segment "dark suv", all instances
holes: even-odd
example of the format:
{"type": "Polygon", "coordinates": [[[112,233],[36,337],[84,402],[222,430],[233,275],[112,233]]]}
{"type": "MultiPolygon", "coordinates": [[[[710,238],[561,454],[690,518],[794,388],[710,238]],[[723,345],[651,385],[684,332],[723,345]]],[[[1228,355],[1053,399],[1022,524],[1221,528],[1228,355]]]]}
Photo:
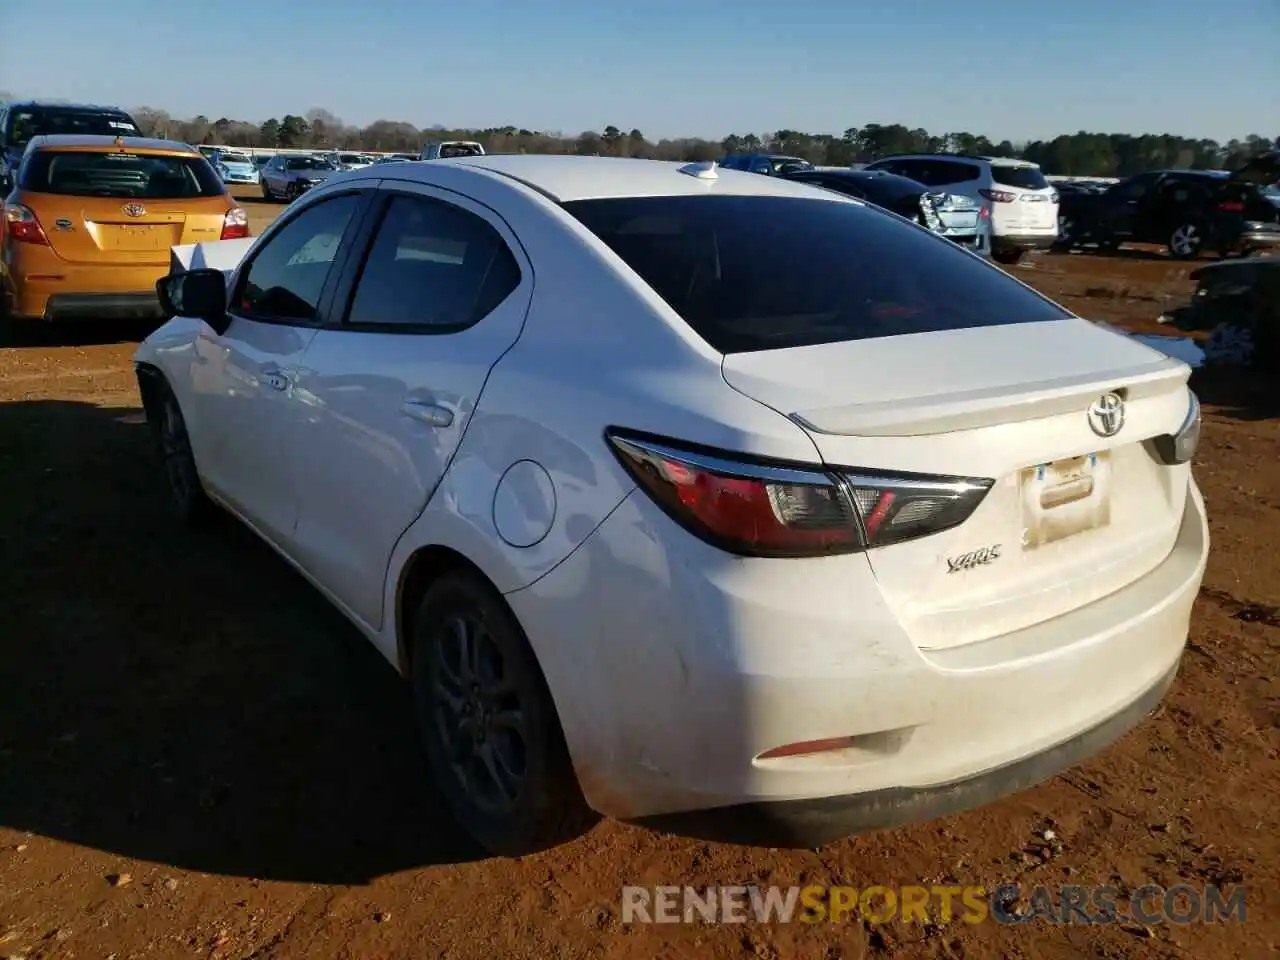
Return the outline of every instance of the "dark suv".
{"type": "Polygon", "coordinates": [[[32,101],[0,103],[0,196],[8,192],[12,187],[27,145],[34,136],[49,134],[79,134],[135,137],[143,135],[131,115],[118,107],[32,101]]]}
{"type": "Polygon", "coordinates": [[[1062,193],[1059,215],[1059,247],[1066,249],[1091,243],[1112,251],[1127,242],[1163,244],[1174,258],[1191,259],[1209,250],[1224,255],[1280,247],[1280,195],[1267,188],[1280,178],[1280,150],[1257,157],[1235,172],[1174,170],[1150,171],[1121,180],[1100,195],[1062,193]]]}

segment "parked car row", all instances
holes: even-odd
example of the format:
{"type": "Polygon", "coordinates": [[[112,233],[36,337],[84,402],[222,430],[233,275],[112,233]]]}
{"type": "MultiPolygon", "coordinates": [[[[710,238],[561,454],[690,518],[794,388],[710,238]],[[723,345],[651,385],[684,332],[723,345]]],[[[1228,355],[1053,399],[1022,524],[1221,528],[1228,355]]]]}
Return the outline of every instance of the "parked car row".
{"type": "MultiPolygon", "coordinates": [[[[942,154],[889,156],[860,168],[863,173],[891,174],[914,183],[920,195],[966,198],[980,210],[977,231],[984,239],[978,252],[989,253],[1001,263],[1017,263],[1026,251],[1049,249],[1057,240],[1059,195],[1036,164],[1014,159],[942,154]]],[[[812,178],[820,172],[810,163],[796,156],[772,155],[732,155],[721,162],[726,168],[790,178],[812,178]]],[[[834,176],[822,185],[848,192],[856,181],[834,176]]],[[[969,238],[968,227],[951,226],[952,235],[969,238]]],[[[959,214],[967,221],[968,209],[959,214]]],[[[975,242],[966,238],[967,246],[975,242]]]]}

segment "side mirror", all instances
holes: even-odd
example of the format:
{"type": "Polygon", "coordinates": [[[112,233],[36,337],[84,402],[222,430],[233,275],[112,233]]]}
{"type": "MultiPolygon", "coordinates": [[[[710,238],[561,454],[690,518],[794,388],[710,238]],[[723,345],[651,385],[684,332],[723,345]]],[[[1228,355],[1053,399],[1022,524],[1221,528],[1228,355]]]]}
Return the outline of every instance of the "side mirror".
{"type": "Polygon", "coordinates": [[[157,281],[156,288],[161,307],[167,316],[186,316],[203,320],[220,335],[226,331],[230,321],[227,311],[226,277],[221,270],[203,268],[164,277],[157,281]]]}

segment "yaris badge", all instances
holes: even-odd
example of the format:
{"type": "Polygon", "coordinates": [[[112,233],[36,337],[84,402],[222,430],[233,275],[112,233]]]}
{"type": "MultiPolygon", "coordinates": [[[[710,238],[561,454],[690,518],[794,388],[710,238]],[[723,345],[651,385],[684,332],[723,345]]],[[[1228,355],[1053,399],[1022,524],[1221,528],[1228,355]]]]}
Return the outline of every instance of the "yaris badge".
{"type": "Polygon", "coordinates": [[[1125,403],[1117,393],[1106,393],[1091,405],[1088,411],[1088,422],[1094,433],[1101,437],[1113,437],[1121,430],[1125,422],[1125,403]]]}
{"type": "Polygon", "coordinates": [[[139,203],[131,203],[126,205],[121,209],[125,216],[136,218],[140,218],[146,214],[146,210],[145,206],[139,203]]]}

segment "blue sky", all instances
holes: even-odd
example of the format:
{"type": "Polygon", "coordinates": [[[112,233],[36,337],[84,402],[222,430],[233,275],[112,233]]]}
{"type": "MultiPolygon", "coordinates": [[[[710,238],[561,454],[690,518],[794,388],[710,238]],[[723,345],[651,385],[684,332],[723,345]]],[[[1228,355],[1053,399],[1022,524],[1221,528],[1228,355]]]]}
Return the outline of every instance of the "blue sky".
{"type": "Polygon", "coordinates": [[[451,126],[513,125],[574,133],[613,124],[651,137],[761,132],[786,127],[815,132],[893,121],[940,132],[964,130],[1017,141],[1077,131],[1165,132],[1223,140],[1251,132],[1280,135],[1280,0],[1232,0],[1217,4],[1179,0],[1074,0],[1050,6],[1027,0],[880,0],[596,0],[557,0],[539,5],[512,0],[343,0],[179,2],[172,0],[0,0],[0,89],[22,96],[49,96],[255,121],[320,106],[357,125],[381,118],[451,126]]]}

